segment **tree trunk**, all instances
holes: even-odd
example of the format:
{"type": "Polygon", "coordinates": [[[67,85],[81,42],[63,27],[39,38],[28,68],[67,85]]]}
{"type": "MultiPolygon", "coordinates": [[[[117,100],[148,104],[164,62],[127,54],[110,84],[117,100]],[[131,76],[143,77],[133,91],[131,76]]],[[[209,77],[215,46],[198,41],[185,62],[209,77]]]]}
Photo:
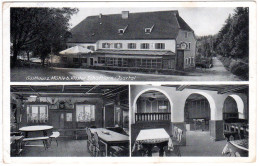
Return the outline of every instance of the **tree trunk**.
{"type": "Polygon", "coordinates": [[[27,60],[29,63],[30,59],[30,53],[31,52],[27,51],[27,60]]]}
{"type": "Polygon", "coordinates": [[[14,48],[13,53],[13,55],[11,63],[11,67],[15,67],[16,65],[18,53],[18,49],[16,48],[14,48]]]}
{"type": "Polygon", "coordinates": [[[45,62],[45,58],[42,58],[42,66],[44,66],[45,62]]]}

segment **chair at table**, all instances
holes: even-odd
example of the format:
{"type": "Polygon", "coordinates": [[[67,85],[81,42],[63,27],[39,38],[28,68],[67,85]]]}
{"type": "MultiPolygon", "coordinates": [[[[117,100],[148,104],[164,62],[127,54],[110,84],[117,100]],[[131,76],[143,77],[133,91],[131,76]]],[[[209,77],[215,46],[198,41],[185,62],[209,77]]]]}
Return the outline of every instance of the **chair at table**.
{"type": "Polygon", "coordinates": [[[91,132],[89,128],[86,128],[87,136],[87,149],[89,153],[90,153],[93,157],[94,155],[95,150],[94,139],[91,132]]]}
{"type": "Polygon", "coordinates": [[[52,132],[52,135],[50,137],[50,144],[51,146],[52,139],[56,139],[55,140],[58,148],[58,143],[57,139],[60,135],[60,132],[56,131],[57,132],[52,132]]]}
{"type": "Polygon", "coordinates": [[[22,150],[23,152],[22,142],[24,137],[22,136],[16,136],[14,135],[10,137],[12,139],[10,140],[11,142],[10,146],[11,156],[14,156],[21,155],[22,150]]]}
{"type": "Polygon", "coordinates": [[[130,145],[125,145],[127,146],[111,146],[109,149],[109,155],[115,157],[129,156],[129,150],[128,146],[130,145]]]}
{"type": "Polygon", "coordinates": [[[180,147],[181,146],[182,146],[181,142],[182,144],[183,131],[177,127],[175,125],[173,132],[173,138],[172,136],[170,141],[172,142],[170,144],[172,145],[168,146],[168,150],[166,150],[166,155],[168,155],[172,152],[176,154],[177,156],[181,156],[180,147]]]}
{"type": "Polygon", "coordinates": [[[93,136],[94,138],[95,151],[94,153],[96,157],[101,156],[106,156],[106,144],[99,139],[97,132],[95,132],[93,136]]]}

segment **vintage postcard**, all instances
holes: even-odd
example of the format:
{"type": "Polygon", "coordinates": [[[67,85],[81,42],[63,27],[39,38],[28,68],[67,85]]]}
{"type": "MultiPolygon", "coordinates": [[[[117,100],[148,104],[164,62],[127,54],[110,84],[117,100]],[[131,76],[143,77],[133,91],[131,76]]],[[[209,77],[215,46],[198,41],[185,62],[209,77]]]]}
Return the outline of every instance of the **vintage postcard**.
{"type": "Polygon", "coordinates": [[[139,2],[106,1],[102,2],[59,2],[55,1],[41,2],[10,2],[2,2],[3,26],[3,54],[2,58],[3,74],[3,143],[2,150],[4,163],[9,164],[69,163],[73,164],[96,163],[146,163],[231,162],[235,163],[255,162],[256,158],[256,69],[257,65],[256,46],[256,1],[209,2],[194,1],[190,2],[159,2],[155,1],[139,2]]]}

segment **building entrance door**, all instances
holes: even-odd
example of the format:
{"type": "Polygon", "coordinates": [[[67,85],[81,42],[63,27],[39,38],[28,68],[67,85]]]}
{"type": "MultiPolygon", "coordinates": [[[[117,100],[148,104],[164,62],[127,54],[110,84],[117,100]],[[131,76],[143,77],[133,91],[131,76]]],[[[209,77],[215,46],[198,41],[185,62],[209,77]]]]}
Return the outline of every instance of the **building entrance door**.
{"type": "Polygon", "coordinates": [[[94,62],[93,58],[90,58],[90,66],[93,66],[94,62]]]}
{"type": "Polygon", "coordinates": [[[176,69],[179,70],[183,70],[184,68],[184,50],[178,50],[177,53],[177,58],[176,69]]]}

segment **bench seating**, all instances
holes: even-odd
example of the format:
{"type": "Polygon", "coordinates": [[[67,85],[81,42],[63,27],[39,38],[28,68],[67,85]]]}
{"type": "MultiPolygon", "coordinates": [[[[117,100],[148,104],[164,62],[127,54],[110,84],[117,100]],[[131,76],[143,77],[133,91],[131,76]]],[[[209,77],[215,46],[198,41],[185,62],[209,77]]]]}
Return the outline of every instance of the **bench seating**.
{"type": "Polygon", "coordinates": [[[60,132],[56,131],[57,132],[52,132],[52,135],[50,137],[50,145],[53,138],[54,139],[56,140],[57,147],[58,146],[58,142],[57,139],[60,135],[60,132]]]}
{"type": "MultiPolygon", "coordinates": [[[[43,141],[43,145],[45,149],[45,151],[48,147],[48,141],[49,137],[33,137],[29,138],[25,138],[24,137],[23,142],[38,141],[43,141]]],[[[35,145],[23,145],[26,146],[37,146],[35,145]]]]}

